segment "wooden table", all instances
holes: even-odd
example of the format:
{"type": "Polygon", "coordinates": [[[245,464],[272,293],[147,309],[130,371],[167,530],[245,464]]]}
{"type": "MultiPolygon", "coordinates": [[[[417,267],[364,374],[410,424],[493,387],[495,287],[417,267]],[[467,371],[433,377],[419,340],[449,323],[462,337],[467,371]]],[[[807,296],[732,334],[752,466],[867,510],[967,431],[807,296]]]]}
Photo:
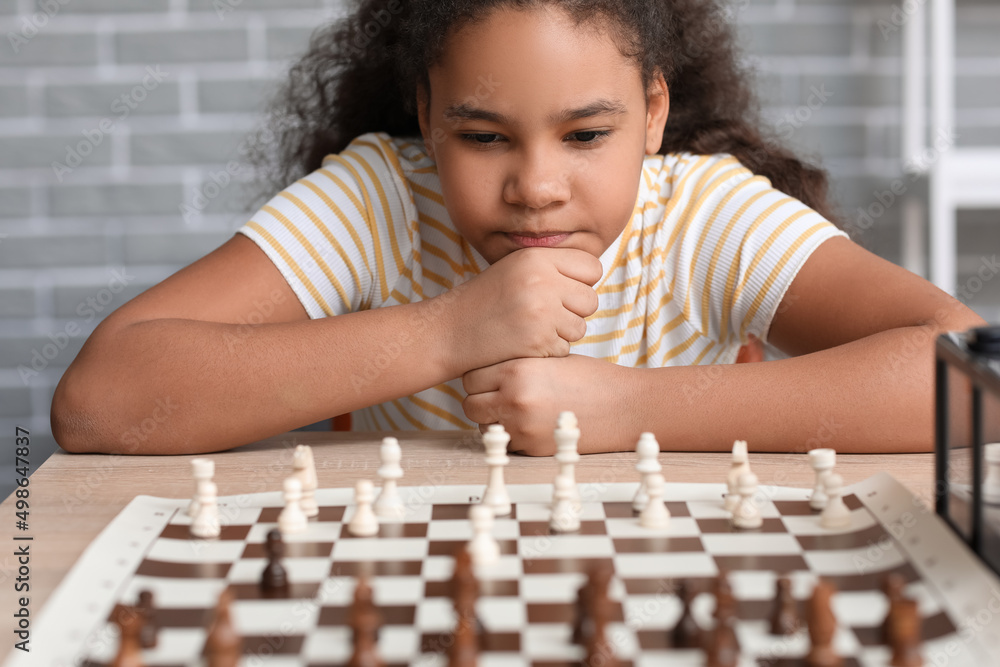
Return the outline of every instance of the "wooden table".
{"type": "MultiPolygon", "coordinates": [[[[15,497],[10,497],[1,505],[3,547],[0,551],[0,610],[15,609],[14,579],[19,576],[15,545],[30,544],[30,610],[36,618],[47,599],[89,543],[137,495],[183,498],[193,495],[190,456],[145,456],[73,455],[57,452],[30,478],[30,531],[15,531],[15,497]],[[33,535],[32,542],[13,542],[14,535],[33,535]]],[[[229,451],[210,455],[216,462],[215,480],[220,495],[276,491],[291,469],[292,451],[297,443],[313,446],[320,488],[351,487],[358,478],[374,478],[378,463],[378,444],[385,433],[292,432],[229,451]]],[[[484,483],[487,478],[479,432],[393,432],[402,445],[405,476],[400,485],[484,483]]],[[[930,505],[935,481],[932,454],[889,455],[838,455],[837,471],[849,485],[886,469],[930,505]]],[[[729,466],[729,453],[662,452],[660,458],[667,481],[722,483],[729,466]]],[[[814,476],[804,454],[751,454],[751,463],[762,484],[811,488],[814,476]]],[[[580,482],[636,482],[634,452],[582,456],[575,473],[580,482]]],[[[552,483],[557,465],[551,458],[512,456],[504,474],[508,483],[552,483]]],[[[11,619],[6,620],[0,630],[10,633],[11,619]]],[[[31,636],[36,642],[56,639],[31,636]]],[[[12,644],[5,642],[4,655],[12,644]]]]}

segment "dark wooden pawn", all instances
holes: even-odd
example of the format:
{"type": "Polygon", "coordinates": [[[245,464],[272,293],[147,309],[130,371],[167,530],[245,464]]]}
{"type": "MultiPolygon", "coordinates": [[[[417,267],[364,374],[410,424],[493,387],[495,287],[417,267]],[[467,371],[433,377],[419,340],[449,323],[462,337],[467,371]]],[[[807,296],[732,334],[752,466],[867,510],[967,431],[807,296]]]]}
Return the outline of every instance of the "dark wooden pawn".
{"type": "Polygon", "coordinates": [[[479,644],[474,618],[459,616],[456,621],[456,625],[453,634],[453,640],[448,653],[448,667],[476,667],[478,662],[479,644]]]}
{"type": "Polygon", "coordinates": [[[706,653],[706,667],[737,667],[739,660],[739,646],[735,631],[735,622],[734,605],[721,606],[716,616],[716,623],[711,632],[706,634],[710,639],[705,647],[706,653]]]}
{"type": "Polygon", "coordinates": [[[475,638],[483,633],[483,627],[476,613],[475,607],[479,594],[479,583],[475,576],[471,554],[464,544],[456,549],[453,555],[454,559],[454,567],[452,577],[449,583],[449,592],[452,598],[455,612],[457,618],[465,618],[470,622],[475,638]]]}
{"type": "Polygon", "coordinates": [[[584,663],[584,667],[619,667],[620,663],[615,654],[613,645],[607,637],[606,627],[610,620],[612,603],[607,594],[606,581],[602,590],[601,585],[602,575],[598,574],[595,582],[589,611],[592,622],[591,631],[585,640],[586,657],[584,663]]]}
{"type": "Polygon", "coordinates": [[[691,605],[697,593],[686,581],[682,581],[677,584],[676,593],[682,605],[681,614],[671,633],[671,645],[675,648],[698,648],[702,641],[701,630],[691,611],[691,605]]]}
{"type": "Polygon", "coordinates": [[[265,597],[281,597],[286,596],[289,590],[289,582],[287,570],[281,560],[284,555],[284,543],[279,529],[275,528],[270,530],[267,535],[265,547],[268,558],[268,562],[261,575],[260,588],[265,597]]]}
{"type": "Polygon", "coordinates": [[[833,640],[837,627],[836,618],[832,609],[832,597],[837,591],[832,583],[822,579],[815,585],[813,593],[807,604],[807,623],[811,645],[805,661],[807,667],[839,667],[843,664],[843,660],[835,651],[833,647],[833,640]]]}
{"type": "Polygon", "coordinates": [[[891,618],[894,608],[894,604],[904,597],[903,591],[906,585],[905,579],[898,573],[889,573],[882,579],[882,592],[885,594],[887,603],[887,612],[881,627],[882,643],[888,646],[892,646],[893,640],[891,633],[891,618]]]}
{"type": "Polygon", "coordinates": [[[206,641],[204,653],[207,659],[208,667],[237,667],[243,652],[243,639],[236,630],[231,617],[231,605],[233,598],[233,594],[228,588],[221,593],[216,607],[214,617],[206,641]]]}
{"type": "Polygon", "coordinates": [[[921,638],[921,620],[916,600],[908,598],[902,598],[894,602],[894,609],[890,620],[892,643],[890,647],[892,651],[890,667],[922,667],[924,663],[920,650],[921,638]]]}
{"type": "Polygon", "coordinates": [[[119,604],[113,609],[111,619],[114,624],[119,628],[120,640],[119,649],[110,667],[143,667],[140,636],[142,625],[142,613],[135,607],[119,604]]]}
{"type": "Polygon", "coordinates": [[[377,652],[378,630],[380,619],[374,604],[372,590],[365,577],[360,577],[357,582],[354,593],[354,598],[349,615],[349,625],[352,631],[353,639],[353,651],[346,667],[385,667],[377,652]]]}
{"type": "Polygon", "coordinates": [[[791,580],[787,577],[779,577],[776,582],[776,593],[771,620],[770,632],[774,635],[784,636],[791,635],[797,632],[801,625],[797,604],[791,592],[791,580]]]}
{"type": "Polygon", "coordinates": [[[154,598],[152,591],[144,590],[139,593],[138,600],[138,608],[142,617],[142,625],[140,633],[140,643],[143,648],[155,648],[157,645],[157,639],[158,631],[154,598]]]}

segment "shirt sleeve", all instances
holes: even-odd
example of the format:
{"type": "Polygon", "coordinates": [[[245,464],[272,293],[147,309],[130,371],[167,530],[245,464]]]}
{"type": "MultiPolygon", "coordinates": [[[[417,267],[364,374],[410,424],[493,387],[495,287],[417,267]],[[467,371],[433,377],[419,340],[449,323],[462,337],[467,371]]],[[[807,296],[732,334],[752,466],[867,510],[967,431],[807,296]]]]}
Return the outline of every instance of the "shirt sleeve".
{"type": "Polygon", "coordinates": [[[675,284],[687,298],[688,318],[707,336],[722,343],[747,343],[749,333],[766,342],[771,322],[788,288],[813,251],[826,239],[848,235],[803,202],[773,187],[769,179],[753,173],[732,156],[721,154],[700,167],[701,173],[690,180],[697,184],[690,198],[693,204],[681,246],[675,284]]]}
{"type": "Polygon", "coordinates": [[[238,231],[254,241],[269,257],[293,290],[312,319],[379,307],[387,300],[394,285],[406,268],[412,239],[409,221],[414,219],[412,197],[408,195],[398,156],[386,133],[367,133],[356,138],[339,154],[327,156],[320,168],[290,185],[268,201],[238,231]]]}

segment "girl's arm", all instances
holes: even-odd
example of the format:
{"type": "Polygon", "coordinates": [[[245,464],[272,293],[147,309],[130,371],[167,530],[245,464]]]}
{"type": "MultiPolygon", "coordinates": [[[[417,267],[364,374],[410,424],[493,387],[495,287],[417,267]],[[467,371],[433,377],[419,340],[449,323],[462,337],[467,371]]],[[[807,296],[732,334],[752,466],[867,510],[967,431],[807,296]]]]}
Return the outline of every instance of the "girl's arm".
{"type": "Polygon", "coordinates": [[[67,451],[145,454],[181,454],[223,450],[362,407],[405,396],[460,375],[448,356],[448,330],[437,300],[310,321],[292,289],[264,253],[249,239],[238,233],[221,247],[120,307],[98,326],[62,378],[54,395],[51,413],[53,433],[58,444],[67,451]]]}
{"type": "Polygon", "coordinates": [[[937,334],[986,324],[971,309],[923,279],[867,251],[845,238],[833,238],[821,244],[804,264],[785,295],[770,328],[767,340],[793,358],[764,363],[635,370],[635,419],[666,438],[671,447],[710,450],[726,449],[734,439],[745,439],[754,451],[802,451],[826,445],[842,452],[882,452],[927,451],[933,447],[934,391],[934,347],[937,334]]]}

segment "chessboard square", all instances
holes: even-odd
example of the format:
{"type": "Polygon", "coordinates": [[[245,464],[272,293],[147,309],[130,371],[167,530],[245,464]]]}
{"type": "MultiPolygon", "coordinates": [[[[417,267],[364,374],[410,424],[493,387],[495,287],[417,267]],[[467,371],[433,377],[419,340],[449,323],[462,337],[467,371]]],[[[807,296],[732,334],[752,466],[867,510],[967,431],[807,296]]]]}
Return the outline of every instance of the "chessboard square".
{"type": "MultiPolygon", "coordinates": [[[[442,503],[433,505],[431,513],[431,522],[451,520],[463,520],[468,521],[471,506],[477,503],[462,503],[454,504],[442,503]]],[[[511,513],[502,517],[498,517],[498,519],[517,520],[520,511],[518,504],[514,503],[511,508],[511,513]]]]}
{"type": "MultiPolygon", "coordinates": [[[[282,540],[288,545],[295,543],[336,543],[340,536],[341,530],[341,524],[337,522],[321,522],[309,521],[306,530],[300,533],[282,534],[282,540]]],[[[265,542],[269,531],[278,527],[277,523],[260,523],[252,526],[246,542],[265,542]]]]}
{"type": "MultiPolygon", "coordinates": [[[[325,558],[286,558],[281,560],[287,572],[289,582],[298,583],[323,581],[329,574],[329,560],[325,558]]],[[[229,579],[235,583],[259,583],[263,572],[268,563],[267,559],[260,558],[242,559],[234,563],[229,574],[229,579]]]]}
{"type": "Polygon", "coordinates": [[[520,521],[519,525],[520,537],[531,537],[566,534],[567,535],[607,535],[605,520],[601,520],[589,520],[581,521],[579,529],[570,533],[562,533],[552,530],[549,521],[520,521]]]}
{"type": "Polygon", "coordinates": [[[860,627],[881,625],[888,609],[888,601],[884,594],[878,590],[869,591],[838,591],[832,600],[832,607],[839,623],[849,626],[856,626],[860,627]]]}
{"type": "Polygon", "coordinates": [[[319,610],[312,600],[245,600],[237,599],[231,605],[233,621],[242,634],[279,635],[307,635],[316,626],[319,610]]]}
{"type": "Polygon", "coordinates": [[[417,604],[415,619],[415,626],[425,632],[447,632],[452,630],[455,619],[452,599],[446,597],[421,599],[417,604]]]}
{"type": "Polygon", "coordinates": [[[779,573],[769,571],[734,571],[729,574],[729,582],[736,597],[741,600],[772,600],[776,593],[776,581],[779,573]]]}
{"type": "MultiPolygon", "coordinates": [[[[194,658],[200,655],[205,641],[205,632],[203,628],[160,628],[157,633],[157,647],[143,650],[142,657],[145,665],[167,665],[171,664],[184,665],[191,664],[194,658]]],[[[105,660],[110,664],[118,647],[117,640],[110,645],[111,653],[105,660]]]]}
{"type": "Polygon", "coordinates": [[[525,604],[520,598],[506,597],[489,598],[480,597],[476,606],[477,613],[483,625],[484,629],[490,632],[504,632],[519,631],[527,622],[525,604]]]}
{"type": "MultiPolygon", "coordinates": [[[[471,540],[473,536],[471,522],[466,518],[459,520],[434,520],[428,525],[427,540],[471,540]]],[[[491,533],[495,539],[516,539],[520,535],[518,522],[512,519],[502,518],[494,521],[491,533]]]]}
{"type": "MultiPolygon", "coordinates": [[[[550,502],[542,503],[522,503],[518,503],[518,520],[524,522],[543,522],[548,523],[551,517],[552,507],[550,502]]],[[[599,502],[582,502],[579,515],[581,521],[601,521],[605,519],[603,503],[599,502]]]]}
{"type": "MultiPolygon", "coordinates": [[[[171,523],[165,526],[160,535],[160,539],[168,539],[186,541],[198,541],[203,538],[197,538],[192,535],[190,523],[186,524],[171,523]]],[[[245,539],[250,531],[251,527],[247,525],[229,525],[224,521],[220,521],[220,536],[215,540],[227,541],[236,540],[240,541],[245,539]]]]}
{"type": "MultiPolygon", "coordinates": [[[[345,510],[344,506],[320,506],[318,515],[310,520],[310,522],[325,523],[341,521],[345,510]]],[[[284,506],[268,507],[262,509],[257,523],[277,523],[284,506]]]]}
{"type": "Polygon", "coordinates": [[[877,529],[874,534],[884,532],[872,514],[866,508],[850,511],[851,522],[849,527],[835,530],[822,527],[821,514],[817,512],[811,515],[793,516],[786,516],[782,518],[788,531],[793,534],[801,536],[828,536],[843,533],[854,533],[877,529]]]}
{"type": "Polygon", "coordinates": [[[160,539],[155,541],[146,555],[146,559],[180,563],[229,563],[239,558],[244,550],[244,545],[241,541],[186,540],[160,539]]]}
{"type": "Polygon", "coordinates": [[[707,553],[682,552],[680,553],[654,554],[618,554],[614,557],[615,571],[619,573],[627,573],[626,578],[640,578],[663,577],[667,578],[700,577],[714,576],[718,574],[718,569],[712,556],[707,553]]]}
{"type": "Polygon", "coordinates": [[[522,588],[521,595],[526,603],[574,603],[578,594],[578,589],[586,582],[586,575],[581,572],[562,572],[564,573],[542,574],[532,575],[525,579],[525,584],[522,588]]]}
{"type": "Polygon", "coordinates": [[[335,544],[333,555],[335,561],[343,560],[358,561],[382,561],[387,559],[398,560],[422,560],[427,554],[427,541],[423,539],[391,538],[356,538],[348,540],[341,540],[335,544]]]}
{"type": "MultiPolygon", "coordinates": [[[[451,558],[461,549],[466,549],[470,541],[466,540],[436,540],[428,542],[428,557],[433,556],[445,556],[451,558]]],[[[510,539],[498,539],[497,542],[501,554],[512,555],[517,555],[517,544],[516,540],[510,539]]]]}
{"type": "Polygon", "coordinates": [[[740,555],[759,555],[768,554],[781,555],[800,554],[802,551],[795,537],[787,534],[774,534],[751,532],[720,534],[704,534],[701,538],[706,550],[710,553],[717,556],[740,555]]]}
{"type": "Polygon", "coordinates": [[[304,643],[301,657],[306,661],[322,662],[324,664],[344,664],[350,657],[353,646],[352,630],[348,626],[336,627],[329,627],[321,626],[314,629],[308,634],[304,643]]]}
{"type": "Polygon", "coordinates": [[[317,593],[316,602],[325,606],[346,606],[351,604],[353,600],[353,594],[356,584],[356,578],[353,576],[337,576],[331,575],[322,583],[317,593]]]}
{"type": "Polygon", "coordinates": [[[868,573],[881,573],[906,563],[905,557],[898,549],[894,542],[886,542],[877,546],[874,550],[863,548],[848,550],[805,552],[804,556],[810,569],[820,576],[829,575],[858,575],[868,573]]]}
{"type": "MultiPolygon", "coordinates": [[[[415,620],[416,606],[409,603],[398,605],[386,604],[377,602],[376,606],[379,616],[380,625],[384,627],[389,626],[412,626],[415,620]]],[[[325,606],[319,611],[318,625],[322,627],[343,626],[349,626],[352,612],[353,600],[348,605],[340,606],[325,606]]]]}
{"type": "Polygon", "coordinates": [[[806,562],[801,554],[786,554],[782,555],[774,554],[735,554],[733,555],[713,555],[717,568],[729,572],[735,572],[740,570],[792,572],[809,569],[806,562]]]}
{"type": "Polygon", "coordinates": [[[723,497],[720,495],[718,500],[690,500],[686,502],[691,516],[697,519],[702,518],[715,518],[730,519],[732,514],[725,509],[723,497]]]}
{"type": "MultiPolygon", "coordinates": [[[[520,590],[520,584],[518,580],[483,579],[479,580],[479,597],[518,597],[520,590]]],[[[425,581],[423,596],[427,598],[436,597],[450,597],[452,593],[452,586],[449,580],[437,580],[435,581],[425,581]]]]}
{"type": "Polygon", "coordinates": [[[655,531],[641,526],[638,516],[626,518],[610,518],[605,521],[608,535],[617,538],[642,538],[664,532],[671,537],[699,537],[701,532],[695,519],[689,517],[672,515],[667,528],[662,531],[655,531]]]}
{"type": "Polygon", "coordinates": [[[805,656],[810,648],[810,642],[808,634],[803,629],[794,635],[784,636],[778,636],[770,634],[770,625],[768,621],[757,620],[753,621],[743,620],[736,625],[737,640],[743,655],[752,655],[766,660],[783,658],[787,656],[805,656]]]}
{"type": "Polygon", "coordinates": [[[502,580],[519,579],[523,574],[522,559],[515,555],[508,555],[502,554],[497,562],[487,565],[475,565],[475,575],[482,580],[502,580]]]}
{"type": "Polygon", "coordinates": [[[389,605],[414,604],[423,597],[424,589],[424,580],[420,577],[392,576],[378,577],[372,580],[373,596],[377,606],[389,605]]]}
{"type": "Polygon", "coordinates": [[[613,648],[615,654],[619,659],[628,660],[633,658],[638,655],[641,650],[635,632],[622,622],[615,621],[607,624],[606,629],[607,636],[613,648]]]}
{"type": "Polygon", "coordinates": [[[625,624],[630,627],[647,629],[658,628],[666,629],[672,628],[680,617],[683,605],[675,595],[654,596],[650,595],[634,595],[623,600],[622,604],[625,624]]]}
{"type": "Polygon", "coordinates": [[[310,583],[292,582],[286,587],[279,589],[263,589],[258,581],[243,583],[232,583],[229,587],[236,599],[241,600],[288,600],[311,601],[315,598],[321,583],[315,581],[310,583]]]}
{"type": "Polygon", "coordinates": [[[420,632],[414,627],[386,626],[379,629],[378,646],[379,657],[386,662],[400,662],[406,664],[419,653],[420,632]]]}
{"type": "Polygon", "coordinates": [[[704,667],[705,661],[705,653],[698,649],[679,649],[666,651],[647,650],[637,657],[633,667],[662,667],[666,665],[673,667],[704,667]]]}
{"type": "Polygon", "coordinates": [[[574,535],[557,535],[555,536],[541,536],[520,538],[518,551],[522,558],[526,559],[543,558],[586,558],[609,557],[615,554],[611,539],[606,536],[574,535]]]}
{"type": "Polygon", "coordinates": [[[232,565],[227,562],[210,563],[206,562],[193,562],[189,563],[149,559],[147,558],[140,563],[134,574],[153,577],[175,579],[224,579],[232,565]]]}
{"type": "Polygon", "coordinates": [[[544,660],[554,662],[558,661],[570,664],[578,664],[585,658],[585,651],[583,647],[572,643],[572,626],[563,623],[544,624],[540,623],[530,625],[523,630],[522,637],[525,653],[530,656],[536,661],[544,660]]]}
{"type": "MultiPolygon", "coordinates": [[[[283,558],[323,558],[328,559],[332,554],[333,542],[284,542],[283,558]]],[[[241,558],[247,559],[268,557],[267,549],[265,543],[256,542],[246,544],[241,558]]]]}
{"type": "Polygon", "coordinates": [[[128,583],[120,600],[127,604],[137,604],[139,591],[147,590],[153,593],[154,605],[158,608],[214,607],[221,592],[227,583],[222,579],[166,579],[155,577],[136,575],[128,583]]]}
{"type": "Polygon", "coordinates": [[[443,580],[450,579],[453,573],[454,565],[454,560],[450,555],[446,556],[437,556],[430,554],[424,559],[422,573],[423,577],[428,580],[443,580]]]}
{"type": "Polygon", "coordinates": [[[731,518],[701,518],[696,520],[699,530],[704,534],[742,534],[751,533],[755,534],[764,533],[786,533],[788,532],[781,519],[776,517],[771,517],[767,518],[763,518],[761,527],[757,529],[747,530],[737,528],[734,524],[731,518]]]}

